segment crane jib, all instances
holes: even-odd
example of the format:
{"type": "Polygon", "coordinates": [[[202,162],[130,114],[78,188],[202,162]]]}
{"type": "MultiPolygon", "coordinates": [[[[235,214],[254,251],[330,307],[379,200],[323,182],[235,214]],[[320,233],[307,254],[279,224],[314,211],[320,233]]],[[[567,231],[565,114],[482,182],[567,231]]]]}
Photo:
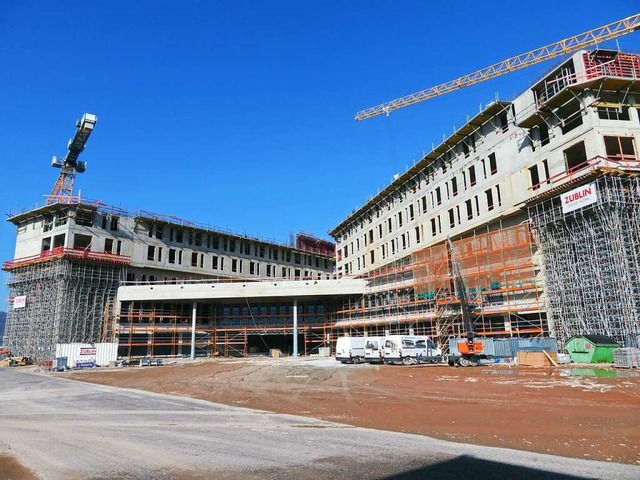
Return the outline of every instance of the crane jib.
{"type": "Polygon", "coordinates": [[[640,13],[621,20],[574,36],[505,60],[450,81],[358,112],[354,115],[356,121],[364,120],[384,113],[388,115],[395,110],[418,103],[436,96],[445,94],[457,89],[476,84],[490,79],[508,73],[567,54],[575,52],[590,46],[628,34],[640,29],[640,13]]]}

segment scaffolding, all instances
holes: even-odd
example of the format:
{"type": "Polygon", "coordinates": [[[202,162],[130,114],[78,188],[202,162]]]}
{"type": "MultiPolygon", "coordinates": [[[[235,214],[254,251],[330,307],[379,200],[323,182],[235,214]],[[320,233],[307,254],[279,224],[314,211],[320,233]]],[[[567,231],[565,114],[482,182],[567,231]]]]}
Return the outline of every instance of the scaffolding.
{"type": "Polygon", "coordinates": [[[5,262],[4,268],[7,272],[6,285],[9,291],[9,308],[4,338],[6,344],[15,354],[29,356],[38,360],[51,359],[55,352],[55,344],[77,342],[88,343],[114,341],[113,315],[117,291],[123,264],[129,263],[128,257],[111,256],[106,260],[98,258],[106,255],[83,253],[69,249],[58,249],[27,259],[5,262]],[[23,298],[25,303],[17,304],[16,298],[23,298]]]}
{"type": "MultiPolygon", "coordinates": [[[[457,338],[465,333],[461,315],[460,300],[455,291],[451,265],[451,253],[446,242],[419,249],[411,255],[373,272],[368,278],[373,292],[358,298],[347,298],[341,309],[336,312],[337,318],[336,325],[346,333],[355,334],[379,335],[384,333],[429,335],[446,349],[450,338],[457,338]]],[[[542,308],[540,272],[536,264],[536,252],[529,226],[526,222],[519,225],[482,231],[475,230],[470,237],[455,240],[453,244],[467,291],[467,297],[475,306],[473,317],[474,329],[478,334],[492,336],[538,336],[547,333],[545,316],[542,308]]]]}
{"type": "MultiPolygon", "coordinates": [[[[236,357],[268,353],[272,349],[278,349],[287,354],[291,354],[293,342],[293,305],[280,302],[269,302],[251,303],[246,298],[244,303],[232,303],[196,302],[195,356],[215,356],[236,357]]],[[[190,354],[193,316],[193,303],[175,302],[150,302],[132,301],[122,303],[118,319],[119,356],[127,358],[150,356],[186,356],[190,354]]],[[[298,305],[298,343],[301,355],[317,354],[320,348],[330,345],[332,328],[329,318],[330,305],[323,301],[300,301],[298,305]]]]}
{"type": "Polygon", "coordinates": [[[608,174],[595,181],[597,193],[595,202],[579,210],[563,213],[560,197],[550,198],[529,207],[529,213],[537,243],[541,253],[545,284],[545,295],[551,332],[562,346],[574,335],[593,334],[604,334],[627,346],[639,347],[640,335],[640,177],[608,174]]]}

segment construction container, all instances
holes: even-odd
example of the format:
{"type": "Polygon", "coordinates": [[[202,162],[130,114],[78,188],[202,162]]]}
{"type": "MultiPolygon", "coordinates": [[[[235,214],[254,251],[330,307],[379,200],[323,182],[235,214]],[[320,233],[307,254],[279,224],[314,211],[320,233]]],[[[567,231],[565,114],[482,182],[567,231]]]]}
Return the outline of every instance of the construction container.
{"type": "Polygon", "coordinates": [[[56,358],[63,357],[67,357],[68,361],[68,366],[72,368],[82,367],[103,366],[109,366],[110,362],[117,360],[117,343],[95,343],[91,344],[83,343],[69,343],[67,344],[56,344],[56,358]]]}
{"type": "Polygon", "coordinates": [[[614,361],[614,367],[623,368],[631,368],[640,366],[640,349],[631,347],[625,348],[618,348],[613,351],[614,361]]]}
{"type": "Polygon", "coordinates": [[[584,335],[571,337],[566,345],[566,349],[574,363],[613,363],[614,359],[613,351],[621,347],[618,343],[610,337],[603,335],[584,335]]]}

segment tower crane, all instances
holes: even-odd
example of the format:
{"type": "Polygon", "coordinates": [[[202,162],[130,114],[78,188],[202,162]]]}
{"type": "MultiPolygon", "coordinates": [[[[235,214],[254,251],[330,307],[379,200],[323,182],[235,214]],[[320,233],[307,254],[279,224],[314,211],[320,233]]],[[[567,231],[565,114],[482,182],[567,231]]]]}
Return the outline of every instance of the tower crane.
{"type": "Polygon", "coordinates": [[[60,160],[54,155],[52,159],[52,167],[61,169],[60,174],[54,186],[49,199],[49,203],[54,203],[59,196],[73,196],[73,186],[76,173],[83,173],[86,169],[86,162],[81,162],[77,159],[84,149],[87,141],[97,122],[97,116],[86,112],[80,120],[76,122],[76,132],[73,138],[69,140],[67,154],[60,160]]]}
{"type": "Polygon", "coordinates": [[[355,120],[359,121],[374,117],[381,114],[389,114],[393,111],[469,86],[567,54],[575,52],[590,46],[628,34],[640,29],[640,13],[620,20],[525,53],[510,58],[447,82],[396,99],[373,107],[362,110],[356,113],[355,120]]]}

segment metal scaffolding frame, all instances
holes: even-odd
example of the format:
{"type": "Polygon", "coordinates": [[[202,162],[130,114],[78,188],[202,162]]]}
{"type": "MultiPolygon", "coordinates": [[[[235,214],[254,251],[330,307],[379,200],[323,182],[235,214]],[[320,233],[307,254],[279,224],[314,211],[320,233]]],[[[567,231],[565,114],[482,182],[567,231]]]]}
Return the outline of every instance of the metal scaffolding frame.
{"type": "Polygon", "coordinates": [[[561,199],[557,196],[530,206],[528,210],[534,233],[541,255],[550,332],[562,346],[574,335],[593,334],[604,334],[627,346],[639,347],[640,337],[640,177],[608,174],[593,182],[597,185],[597,201],[589,206],[567,213],[562,212],[561,199]]]}
{"type": "Polygon", "coordinates": [[[122,266],[115,263],[80,261],[72,258],[59,257],[46,260],[23,264],[9,270],[5,282],[9,292],[10,307],[4,336],[6,345],[13,351],[39,360],[52,358],[55,352],[55,344],[77,342],[87,343],[113,341],[113,314],[122,266]],[[26,296],[25,306],[21,308],[14,308],[13,304],[15,297],[26,296]]]}
{"type": "MultiPolygon", "coordinates": [[[[274,348],[281,349],[283,353],[289,354],[293,343],[293,305],[277,301],[244,301],[231,302],[199,301],[196,310],[195,351],[197,356],[246,356],[250,354],[264,354],[274,348]]],[[[175,300],[155,302],[149,301],[123,301],[117,320],[119,348],[119,356],[129,358],[148,356],[185,356],[191,348],[192,314],[193,303],[175,300]]],[[[329,320],[331,307],[328,302],[307,300],[298,303],[298,341],[303,355],[317,354],[320,348],[331,344],[332,325],[329,320]]]]}

